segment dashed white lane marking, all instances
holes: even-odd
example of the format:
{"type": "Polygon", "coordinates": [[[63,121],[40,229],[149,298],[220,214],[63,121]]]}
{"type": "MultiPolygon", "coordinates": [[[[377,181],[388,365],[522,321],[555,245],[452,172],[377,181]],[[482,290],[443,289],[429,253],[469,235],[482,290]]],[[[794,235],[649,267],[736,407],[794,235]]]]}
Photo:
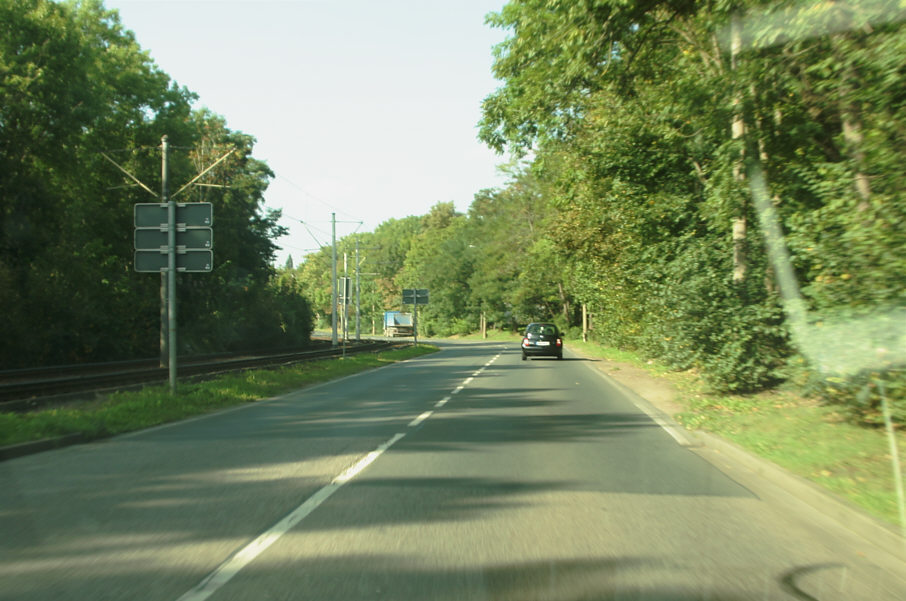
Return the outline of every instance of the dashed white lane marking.
{"type": "Polygon", "coordinates": [[[418,426],[420,424],[434,413],[430,410],[424,412],[420,415],[411,421],[408,425],[410,428],[418,426]]]}
{"type": "Polygon", "coordinates": [[[327,485],[319,490],[294,510],[273,526],[224,562],[197,586],[180,597],[178,601],[203,601],[232,579],[237,573],[262,553],[293,527],[305,518],[341,487],[348,482],[372,463],[390,447],[404,437],[404,433],[397,434],[338,475],[327,485]]]}
{"type": "MultiPolygon", "coordinates": [[[[334,478],[330,483],[319,490],[277,523],[225,561],[195,587],[180,597],[177,601],[203,601],[207,599],[228,582],[246,566],[259,556],[292,528],[304,519],[345,484],[365,469],[393,445],[405,436],[405,432],[395,435],[334,478]]],[[[407,424],[410,429],[418,426],[433,414],[434,410],[427,410],[407,424]]],[[[481,372],[482,368],[450,393],[457,394],[481,372]]],[[[453,398],[448,395],[436,403],[435,407],[441,407],[453,398]]],[[[484,367],[487,367],[500,357],[502,352],[490,360],[484,367]]]]}

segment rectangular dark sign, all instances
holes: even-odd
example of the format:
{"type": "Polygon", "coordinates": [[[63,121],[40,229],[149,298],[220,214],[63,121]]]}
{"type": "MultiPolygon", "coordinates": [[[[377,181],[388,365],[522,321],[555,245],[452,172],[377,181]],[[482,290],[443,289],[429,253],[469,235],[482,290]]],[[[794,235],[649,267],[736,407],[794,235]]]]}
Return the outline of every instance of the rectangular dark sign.
{"type": "MultiPolygon", "coordinates": [[[[213,239],[212,228],[195,228],[176,232],[176,246],[186,249],[211,249],[213,245],[213,239]]],[[[139,250],[153,250],[158,251],[162,248],[166,248],[168,244],[168,233],[159,229],[135,229],[134,242],[134,249],[139,250]]]]}
{"type": "MultiPolygon", "coordinates": [[[[176,203],[176,223],[191,227],[211,227],[213,220],[212,203],[176,203]]],[[[157,228],[168,223],[168,205],[164,203],[136,203],[134,207],[134,224],[136,228],[157,228]]]]}
{"type": "MultiPolygon", "coordinates": [[[[188,251],[175,253],[177,271],[184,272],[210,272],[213,268],[213,252],[209,250],[186,250],[188,251]]],[[[159,272],[168,268],[168,254],[159,250],[136,250],[134,255],[135,259],[135,271],[140,272],[159,272]]]]}

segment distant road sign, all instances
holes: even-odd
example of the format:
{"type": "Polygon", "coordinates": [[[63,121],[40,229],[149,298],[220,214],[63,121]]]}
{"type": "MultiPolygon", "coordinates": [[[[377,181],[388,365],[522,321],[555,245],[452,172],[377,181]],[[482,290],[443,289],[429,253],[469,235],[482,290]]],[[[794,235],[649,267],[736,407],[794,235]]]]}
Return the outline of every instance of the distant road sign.
{"type": "MultiPolygon", "coordinates": [[[[196,227],[211,227],[213,219],[212,203],[176,203],[176,223],[189,228],[196,227]]],[[[134,208],[134,224],[136,228],[157,228],[168,223],[168,203],[135,203],[134,208]]]]}
{"type": "Polygon", "coordinates": [[[425,305],[429,303],[429,289],[403,289],[402,294],[402,300],[403,304],[412,304],[425,305]]]}
{"type": "MultiPolygon", "coordinates": [[[[176,253],[176,270],[182,272],[211,272],[213,267],[213,252],[209,250],[188,250],[176,253]]],[[[136,250],[134,256],[135,271],[140,272],[159,272],[168,268],[168,253],[158,250],[136,250]]]]}
{"type": "Polygon", "coordinates": [[[351,281],[351,277],[340,277],[338,280],[338,288],[339,292],[340,300],[342,304],[350,304],[352,290],[351,281]]]}
{"type": "MultiPolygon", "coordinates": [[[[189,250],[200,249],[204,250],[213,248],[213,237],[212,228],[194,228],[176,232],[176,243],[177,249],[189,250]]],[[[166,230],[147,228],[135,229],[134,242],[134,250],[149,250],[158,251],[162,248],[166,248],[168,244],[168,234],[166,230]]]]}

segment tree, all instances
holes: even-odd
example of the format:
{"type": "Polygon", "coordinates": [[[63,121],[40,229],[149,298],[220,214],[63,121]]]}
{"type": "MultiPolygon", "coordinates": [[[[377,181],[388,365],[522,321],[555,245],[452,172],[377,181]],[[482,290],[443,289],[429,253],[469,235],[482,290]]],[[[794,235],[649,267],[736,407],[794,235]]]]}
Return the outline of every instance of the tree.
{"type": "Polygon", "coordinates": [[[815,309],[869,311],[902,302],[903,263],[890,257],[904,255],[904,239],[892,224],[903,220],[902,172],[889,162],[902,155],[902,119],[904,46],[901,25],[887,20],[895,3],[880,1],[849,5],[828,3],[805,7],[746,2],[722,3],[515,0],[488,21],[513,32],[495,51],[495,72],[504,84],[484,101],[480,136],[493,148],[535,153],[534,172],[546,186],[557,211],[549,233],[561,253],[570,291],[593,308],[600,333],[610,341],[642,349],[679,367],[698,366],[716,387],[743,390],[773,383],[791,350],[782,318],[774,273],[761,246],[750,242],[760,233],[741,159],[767,176],[769,192],[786,232],[805,297],[815,309]],[[739,227],[734,241],[729,225],[735,221],[739,227]]]}
{"type": "Polygon", "coordinates": [[[435,204],[422,221],[422,231],[413,241],[404,265],[394,280],[397,289],[412,288],[427,288],[430,292],[430,304],[419,310],[419,327],[428,335],[466,333],[477,325],[477,313],[471,310],[468,303],[469,294],[468,279],[472,270],[468,242],[465,235],[467,221],[465,216],[457,213],[452,202],[435,204]]]}
{"type": "Polygon", "coordinates": [[[153,126],[172,119],[178,124],[189,114],[191,93],[173,87],[119,23],[116,14],[105,10],[99,1],[63,5],[40,0],[0,3],[0,19],[4,33],[0,38],[0,91],[0,195],[4,199],[0,212],[0,305],[6,312],[0,345],[15,344],[0,350],[1,361],[8,366],[39,361],[68,362],[131,352],[135,344],[156,340],[156,330],[127,326],[128,336],[108,336],[112,324],[138,326],[134,316],[143,304],[140,288],[128,283],[131,269],[126,265],[132,248],[130,194],[107,190],[118,179],[97,150],[154,144],[161,134],[150,135],[153,126]]]}
{"type": "Polygon", "coordinates": [[[236,153],[208,176],[230,188],[189,190],[184,199],[214,201],[217,236],[217,265],[213,274],[180,277],[181,328],[180,350],[224,350],[263,340],[262,332],[274,333],[268,340],[299,340],[308,336],[280,335],[279,299],[285,299],[285,291],[272,287],[274,239],[282,233],[276,213],[263,211],[263,193],[272,175],[266,165],[252,157],[253,138],[227,128],[223,119],[205,110],[192,111],[193,93],[172,83],[120,24],[118,15],[95,0],[57,4],[46,0],[0,1],[0,209],[0,306],[7,317],[0,324],[0,361],[5,366],[47,364],[154,355],[159,341],[159,278],[133,272],[133,204],[158,197],[137,187],[110,187],[127,182],[109,156],[148,185],[160,180],[160,135],[167,134],[174,146],[196,150],[173,152],[170,163],[171,182],[187,182],[215,152],[235,147],[236,153]]]}

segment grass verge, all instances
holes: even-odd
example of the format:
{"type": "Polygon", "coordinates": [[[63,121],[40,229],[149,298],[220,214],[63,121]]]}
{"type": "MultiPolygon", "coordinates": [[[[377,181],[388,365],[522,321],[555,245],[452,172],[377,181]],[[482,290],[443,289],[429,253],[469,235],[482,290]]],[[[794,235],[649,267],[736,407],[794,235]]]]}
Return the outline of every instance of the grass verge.
{"type": "MultiPolygon", "coordinates": [[[[747,395],[714,394],[694,373],[673,372],[654,361],[645,360],[636,354],[581,341],[571,341],[570,345],[587,355],[630,364],[645,369],[651,376],[668,379],[678,392],[676,401],[683,409],[673,417],[687,429],[707,431],[722,437],[832,492],[891,524],[899,522],[894,476],[888,440],[884,430],[850,423],[842,409],[825,405],[783,389],[747,395]]],[[[906,463],[906,432],[896,433],[902,463],[906,463]]]]}
{"type": "Polygon", "coordinates": [[[101,438],[171,422],[241,404],[255,402],[310,385],[335,379],[435,351],[437,347],[419,344],[418,348],[412,347],[382,352],[353,355],[343,358],[301,363],[283,368],[254,370],[225,375],[206,381],[180,383],[177,394],[171,397],[166,386],[150,386],[139,390],[113,393],[98,400],[27,413],[0,413],[0,446],[15,444],[79,433],[87,440],[101,438]]]}

